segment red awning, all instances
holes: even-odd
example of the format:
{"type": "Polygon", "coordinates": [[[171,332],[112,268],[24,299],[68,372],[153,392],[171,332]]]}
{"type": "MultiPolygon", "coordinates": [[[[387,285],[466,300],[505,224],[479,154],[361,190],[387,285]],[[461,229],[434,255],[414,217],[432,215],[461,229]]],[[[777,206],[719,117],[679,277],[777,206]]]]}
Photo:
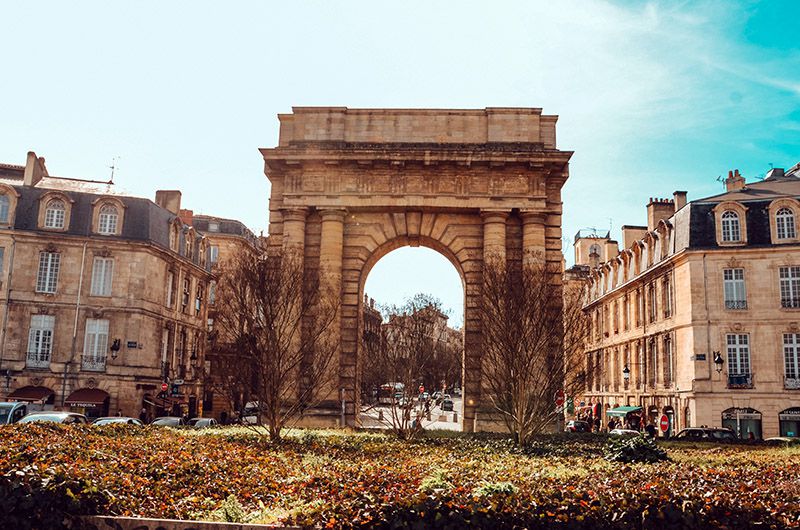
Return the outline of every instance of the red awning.
{"type": "Polygon", "coordinates": [[[110,397],[108,393],[102,390],[94,388],[82,388],[71,393],[69,397],[65,401],[65,403],[71,405],[89,407],[103,404],[110,397]]]}
{"type": "Polygon", "coordinates": [[[26,386],[17,389],[8,395],[7,399],[15,401],[21,401],[34,402],[41,401],[43,402],[50,398],[50,396],[54,395],[54,391],[46,387],[38,386],[26,386]]]}

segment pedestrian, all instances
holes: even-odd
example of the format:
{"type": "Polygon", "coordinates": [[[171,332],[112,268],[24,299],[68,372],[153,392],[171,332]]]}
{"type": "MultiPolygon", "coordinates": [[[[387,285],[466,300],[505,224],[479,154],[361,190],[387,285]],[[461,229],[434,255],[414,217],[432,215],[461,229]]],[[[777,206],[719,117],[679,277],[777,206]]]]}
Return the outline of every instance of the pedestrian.
{"type": "Polygon", "coordinates": [[[650,438],[655,438],[657,433],[656,426],[652,423],[648,423],[645,429],[647,433],[650,438]]]}
{"type": "Polygon", "coordinates": [[[594,430],[599,433],[601,430],[601,420],[599,416],[596,416],[594,420],[594,430]]]}
{"type": "Polygon", "coordinates": [[[116,414],[117,417],[121,417],[122,416],[122,412],[119,408],[116,414]]]}
{"type": "Polygon", "coordinates": [[[147,412],[146,408],[143,407],[140,412],[139,416],[139,420],[144,424],[148,424],[147,417],[147,412]]]}
{"type": "Polygon", "coordinates": [[[227,411],[223,411],[220,415],[220,422],[222,425],[226,425],[228,420],[228,415],[227,411]]]}

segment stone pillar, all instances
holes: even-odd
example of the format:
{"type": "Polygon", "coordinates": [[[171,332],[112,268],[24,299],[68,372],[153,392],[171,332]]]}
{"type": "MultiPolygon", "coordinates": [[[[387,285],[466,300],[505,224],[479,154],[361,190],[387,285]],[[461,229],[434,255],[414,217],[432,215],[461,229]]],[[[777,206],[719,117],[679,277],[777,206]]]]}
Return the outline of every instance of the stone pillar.
{"type": "MultiPolygon", "coordinates": [[[[331,302],[336,304],[337,315],[329,330],[329,337],[335,344],[335,350],[330,368],[330,377],[320,396],[326,402],[340,403],[341,396],[340,391],[342,376],[340,372],[342,351],[341,344],[341,313],[340,309],[342,286],[342,265],[345,210],[340,209],[326,209],[320,211],[321,220],[320,253],[320,293],[332,297],[331,302]]],[[[350,389],[345,389],[344,397],[347,398],[350,389]]],[[[323,306],[329,308],[328,302],[323,306]]]]}
{"type": "Polygon", "coordinates": [[[484,262],[499,261],[504,267],[506,258],[506,221],[510,212],[505,210],[482,210],[481,215],[483,219],[484,236],[483,240],[484,262]]]}
{"type": "Polygon", "coordinates": [[[305,235],[307,208],[287,208],[281,210],[283,224],[282,239],[283,251],[290,253],[295,253],[302,262],[304,256],[305,240],[305,235]]]}
{"type": "Polygon", "coordinates": [[[523,265],[543,264],[545,257],[545,224],[546,216],[544,213],[531,211],[523,211],[520,213],[522,220],[522,255],[523,265]]]}

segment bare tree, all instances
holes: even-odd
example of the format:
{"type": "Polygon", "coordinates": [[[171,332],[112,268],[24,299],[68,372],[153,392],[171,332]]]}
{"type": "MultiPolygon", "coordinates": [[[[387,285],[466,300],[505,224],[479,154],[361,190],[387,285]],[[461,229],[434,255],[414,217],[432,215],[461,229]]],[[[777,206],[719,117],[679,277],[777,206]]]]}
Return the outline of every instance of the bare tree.
{"type": "Polygon", "coordinates": [[[437,359],[446,353],[446,320],[439,301],[427,294],[418,294],[400,306],[387,306],[383,308],[386,318],[380,343],[371,347],[368,369],[374,378],[380,378],[383,392],[388,392],[390,405],[387,417],[383,420],[385,425],[401,439],[413,438],[421,431],[422,411],[416,401],[420,385],[424,383],[425,375],[429,374],[437,359]]]}
{"type": "Polygon", "coordinates": [[[587,320],[582,311],[580,293],[573,290],[564,291],[558,279],[559,271],[548,271],[545,265],[537,261],[523,265],[490,260],[485,264],[482,315],[483,344],[482,371],[487,400],[521,445],[527,443],[531,436],[549,430],[563,413],[555,403],[557,394],[562,391],[569,397],[584,390],[585,371],[581,351],[587,330],[587,320]]]}
{"type": "Polygon", "coordinates": [[[213,374],[233,403],[253,402],[257,404],[253,428],[261,433],[265,428],[271,440],[280,440],[282,430],[300,418],[305,411],[326,399],[335,399],[335,373],[333,360],[338,347],[333,333],[339,309],[337,299],[320,286],[319,280],[304,273],[302,262],[289,253],[268,257],[244,251],[232,259],[227,268],[221,272],[217,299],[216,344],[214,349],[219,352],[213,374]]]}

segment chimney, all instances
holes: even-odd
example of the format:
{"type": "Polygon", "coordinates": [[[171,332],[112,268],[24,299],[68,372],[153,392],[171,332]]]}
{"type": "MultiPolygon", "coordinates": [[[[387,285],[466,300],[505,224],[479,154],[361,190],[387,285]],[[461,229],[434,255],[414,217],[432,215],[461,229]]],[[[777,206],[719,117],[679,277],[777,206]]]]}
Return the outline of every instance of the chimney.
{"type": "Polygon", "coordinates": [[[158,190],[156,193],[155,201],[157,205],[167,210],[176,215],[180,214],[181,192],[177,190],[158,190]]]}
{"type": "Polygon", "coordinates": [[[727,192],[737,191],[743,189],[745,186],[745,180],[740,174],[738,169],[733,171],[729,171],[728,177],[725,181],[726,188],[727,192]]]}
{"type": "Polygon", "coordinates": [[[621,227],[623,243],[623,248],[627,249],[631,248],[636,241],[643,239],[647,232],[647,226],[639,226],[625,225],[621,227]]]}
{"type": "Polygon", "coordinates": [[[673,193],[674,207],[674,211],[676,212],[685,206],[687,202],[687,191],[676,191],[673,193]]]}
{"type": "Polygon", "coordinates": [[[374,309],[375,304],[375,300],[372,298],[370,298],[369,303],[370,308],[374,309]]]}
{"type": "Polygon", "coordinates": [[[26,164],[24,172],[23,185],[26,186],[35,186],[43,177],[48,176],[44,157],[37,157],[35,153],[30,150],[27,154],[26,164]]]}
{"type": "Polygon", "coordinates": [[[183,209],[179,209],[179,216],[181,220],[185,225],[192,226],[193,216],[193,210],[183,209]]]}
{"type": "Polygon", "coordinates": [[[674,213],[675,209],[673,201],[669,199],[657,198],[651,198],[647,206],[647,227],[648,231],[654,230],[660,221],[671,217],[674,213]]]}
{"type": "Polygon", "coordinates": [[[619,255],[619,250],[618,243],[613,240],[605,240],[605,257],[606,261],[612,260],[619,255]]]}

